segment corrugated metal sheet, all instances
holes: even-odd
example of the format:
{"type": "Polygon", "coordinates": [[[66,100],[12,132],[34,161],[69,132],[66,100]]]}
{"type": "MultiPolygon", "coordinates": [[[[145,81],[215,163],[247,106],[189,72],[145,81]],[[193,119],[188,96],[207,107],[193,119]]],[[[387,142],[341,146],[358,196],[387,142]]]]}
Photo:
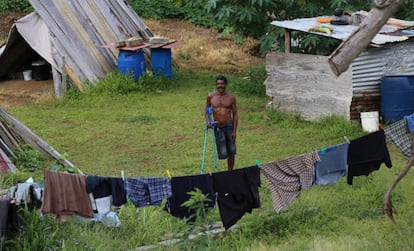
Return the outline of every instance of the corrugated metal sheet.
{"type": "MultiPolygon", "coordinates": [[[[317,22],[317,17],[312,18],[304,18],[292,20],[280,21],[274,21],[270,23],[276,26],[282,27],[287,29],[301,31],[342,40],[344,40],[352,34],[359,27],[355,25],[332,25],[328,23],[324,24],[317,22]],[[309,31],[309,29],[316,26],[323,26],[330,27],[334,30],[331,34],[309,31]]],[[[400,28],[393,25],[384,25],[377,35],[372,39],[371,44],[382,45],[387,43],[400,42],[407,40],[409,37],[414,35],[413,33],[402,33],[398,35],[388,35],[395,32],[400,28]]]]}
{"type": "Polygon", "coordinates": [[[100,47],[102,45],[135,36],[147,39],[152,36],[148,28],[124,0],[113,0],[109,1],[101,0],[29,0],[36,12],[47,25],[52,35],[52,46],[55,52],[54,56],[60,71],[64,69],[70,74],[73,73],[73,78],[77,78],[83,82],[87,81],[92,82],[98,78],[102,77],[107,73],[116,67],[117,55],[118,51],[100,47]]]}

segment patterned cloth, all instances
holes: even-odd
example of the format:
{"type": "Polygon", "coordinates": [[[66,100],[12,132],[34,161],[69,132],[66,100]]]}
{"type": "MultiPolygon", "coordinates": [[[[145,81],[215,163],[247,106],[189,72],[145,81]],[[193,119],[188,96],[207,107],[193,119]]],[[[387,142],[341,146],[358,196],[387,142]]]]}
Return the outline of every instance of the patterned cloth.
{"type": "Polygon", "coordinates": [[[343,143],[339,144],[322,149],[318,151],[319,156],[321,160],[315,164],[315,185],[322,185],[335,184],[338,179],[346,175],[347,163],[348,145],[347,141],[343,143]]]}
{"type": "Polygon", "coordinates": [[[169,198],[172,194],[171,183],[169,179],[165,177],[166,178],[125,178],[125,186],[127,197],[138,207],[142,207],[152,205],[160,206],[163,199],[169,198]]]}
{"type": "Polygon", "coordinates": [[[397,148],[403,153],[406,158],[409,158],[411,155],[411,140],[412,142],[411,136],[408,130],[407,123],[405,119],[402,119],[384,128],[384,130],[386,138],[396,145],[397,148]]]}
{"type": "Polygon", "coordinates": [[[320,160],[319,156],[316,151],[309,153],[274,162],[263,164],[261,170],[269,186],[271,192],[273,208],[277,212],[288,207],[292,200],[299,196],[301,190],[307,189],[311,186],[315,173],[315,163],[320,160]]]}

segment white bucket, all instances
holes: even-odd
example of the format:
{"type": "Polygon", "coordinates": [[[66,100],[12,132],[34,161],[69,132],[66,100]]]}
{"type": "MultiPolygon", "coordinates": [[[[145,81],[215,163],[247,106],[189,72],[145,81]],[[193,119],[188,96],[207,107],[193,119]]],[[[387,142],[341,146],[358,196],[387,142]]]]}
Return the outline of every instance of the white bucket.
{"type": "Polygon", "coordinates": [[[362,129],[367,132],[374,132],[378,130],[379,128],[379,113],[378,111],[375,111],[371,112],[361,112],[360,114],[362,129]]]}
{"type": "Polygon", "coordinates": [[[25,70],[27,71],[23,71],[23,77],[25,81],[29,81],[32,80],[32,70],[25,70]]]}

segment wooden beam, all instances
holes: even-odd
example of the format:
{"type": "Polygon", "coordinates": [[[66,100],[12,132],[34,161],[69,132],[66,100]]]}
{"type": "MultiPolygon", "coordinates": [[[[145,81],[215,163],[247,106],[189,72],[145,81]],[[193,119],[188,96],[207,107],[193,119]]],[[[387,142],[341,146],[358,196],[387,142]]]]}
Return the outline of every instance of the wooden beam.
{"type": "Polygon", "coordinates": [[[291,51],[291,30],[285,28],[285,53],[290,53],[291,51]]]}
{"type": "Polygon", "coordinates": [[[328,58],[329,64],[335,75],[338,76],[342,73],[347,70],[352,61],[363,51],[364,51],[371,41],[391,16],[395,13],[403,2],[403,0],[387,0],[384,5],[384,1],[376,0],[373,7],[366,18],[362,22],[356,30],[345,40],[337,48],[328,58]]]}
{"type": "Polygon", "coordinates": [[[8,124],[15,134],[20,136],[24,142],[31,145],[40,151],[52,157],[64,165],[71,167],[75,167],[70,161],[66,159],[62,159],[62,155],[54,149],[33,132],[27,127],[1,107],[0,108],[0,115],[8,124]]]}

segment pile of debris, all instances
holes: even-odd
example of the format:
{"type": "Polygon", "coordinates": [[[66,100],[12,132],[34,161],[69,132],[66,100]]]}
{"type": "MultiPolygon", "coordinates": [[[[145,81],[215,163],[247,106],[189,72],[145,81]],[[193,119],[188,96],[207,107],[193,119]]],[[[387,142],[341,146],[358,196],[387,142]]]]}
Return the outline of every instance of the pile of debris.
{"type": "Polygon", "coordinates": [[[33,148],[58,161],[63,165],[74,168],[74,165],[70,161],[62,157],[62,155],[54,149],[33,132],[27,127],[1,107],[0,108],[0,173],[6,173],[10,172],[14,173],[19,172],[11,160],[16,157],[14,151],[23,151],[24,145],[31,145],[33,148]]]}

